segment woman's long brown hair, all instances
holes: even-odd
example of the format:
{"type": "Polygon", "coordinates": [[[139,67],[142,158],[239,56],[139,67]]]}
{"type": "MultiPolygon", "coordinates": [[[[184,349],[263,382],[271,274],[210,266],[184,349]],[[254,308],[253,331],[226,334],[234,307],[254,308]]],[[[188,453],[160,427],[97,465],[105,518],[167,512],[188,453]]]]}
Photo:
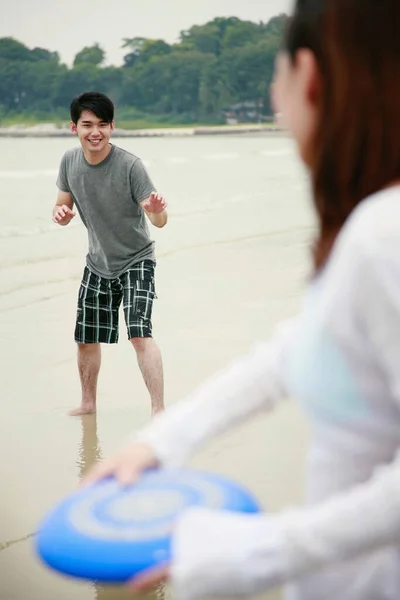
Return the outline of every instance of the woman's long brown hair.
{"type": "Polygon", "coordinates": [[[321,80],[321,96],[319,108],[319,121],[313,145],[311,168],[314,200],[319,222],[319,233],[314,246],[314,264],[317,271],[326,263],[337,235],[352,211],[362,200],[400,178],[400,0],[297,0],[294,13],[288,23],[285,42],[286,49],[295,63],[298,49],[307,48],[312,50],[318,62],[321,80]]]}

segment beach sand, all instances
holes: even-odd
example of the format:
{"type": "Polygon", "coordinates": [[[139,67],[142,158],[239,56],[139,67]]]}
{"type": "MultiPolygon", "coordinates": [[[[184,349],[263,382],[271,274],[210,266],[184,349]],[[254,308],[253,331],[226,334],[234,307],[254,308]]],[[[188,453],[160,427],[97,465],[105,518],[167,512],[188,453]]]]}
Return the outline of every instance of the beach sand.
{"type": "MultiPolygon", "coordinates": [[[[34,554],[33,536],[40,519],[53,504],[76,487],[82,473],[98,458],[112,454],[127,434],[147,423],[150,413],[148,396],[122,323],[120,344],[103,348],[103,363],[99,380],[98,415],[72,419],[65,414],[80,401],[73,332],[77,291],[86,251],[86,233],[79,220],[64,229],[51,224],[50,213],[55,197],[55,177],[61,153],[75,140],[0,140],[0,211],[0,305],[2,408],[0,443],[2,492],[0,502],[0,600],[65,600],[76,599],[121,600],[131,597],[123,590],[69,580],[43,567],[34,554]]],[[[170,221],[166,229],[152,232],[157,245],[157,299],[154,310],[154,334],[163,352],[167,407],[180,400],[205,378],[250,349],[254,342],[267,339],[278,322],[297,313],[309,270],[308,249],[312,228],[304,176],[289,141],[258,136],[180,140],[139,140],[129,146],[126,139],[114,142],[144,157],[154,179],[170,201],[170,221]]],[[[260,499],[268,513],[301,502],[308,431],[303,417],[293,402],[285,401],[272,413],[257,418],[207,445],[193,459],[191,464],[230,476],[250,488],[260,499]]],[[[169,596],[167,587],[142,598],[169,596]]],[[[264,599],[278,598],[276,592],[262,595],[264,599]]]]}

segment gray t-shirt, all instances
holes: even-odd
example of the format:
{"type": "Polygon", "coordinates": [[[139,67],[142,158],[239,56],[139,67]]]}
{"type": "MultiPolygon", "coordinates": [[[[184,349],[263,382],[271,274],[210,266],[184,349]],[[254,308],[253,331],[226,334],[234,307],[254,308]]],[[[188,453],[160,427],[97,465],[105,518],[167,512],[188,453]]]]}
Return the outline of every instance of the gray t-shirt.
{"type": "Polygon", "coordinates": [[[145,214],[139,203],[148,197],[155,188],[141,160],[130,153],[112,144],[110,153],[100,164],[90,165],[85,158],[82,149],[78,147],[68,150],[64,155],[61,161],[57,183],[59,189],[71,194],[80,216],[88,231],[89,249],[87,256],[87,265],[93,272],[102,277],[111,279],[119,276],[134,264],[145,259],[155,260],[154,243],[150,238],[145,214]]]}

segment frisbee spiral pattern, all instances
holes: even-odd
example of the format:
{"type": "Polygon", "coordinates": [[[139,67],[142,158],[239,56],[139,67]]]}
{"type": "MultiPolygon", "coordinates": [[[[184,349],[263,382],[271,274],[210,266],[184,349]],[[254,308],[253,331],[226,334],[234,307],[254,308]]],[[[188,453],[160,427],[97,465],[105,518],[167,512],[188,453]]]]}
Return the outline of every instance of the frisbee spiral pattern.
{"type": "Polygon", "coordinates": [[[122,488],[112,477],[72,494],[56,506],[42,522],[36,538],[36,550],[43,561],[49,566],[67,575],[104,582],[123,582],[142,570],[171,559],[171,538],[174,522],[185,509],[195,506],[251,513],[258,512],[260,507],[253,497],[244,489],[227,479],[220,476],[190,469],[162,469],[145,473],[137,484],[122,488]]]}

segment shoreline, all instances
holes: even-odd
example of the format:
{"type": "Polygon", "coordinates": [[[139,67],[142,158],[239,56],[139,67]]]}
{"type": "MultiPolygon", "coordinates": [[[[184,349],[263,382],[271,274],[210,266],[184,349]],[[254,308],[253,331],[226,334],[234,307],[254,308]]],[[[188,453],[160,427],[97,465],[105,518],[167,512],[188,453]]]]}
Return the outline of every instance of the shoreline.
{"type": "MultiPolygon", "coordinates": [[[[277,135],[285,135],[284,130],[275,125],[260,125],[254,124],[242,125],[228,125],[212,126],[190,127],[179,127],[127,130],[129,129],[116,128],[113,133],[113,137],[124,137],[128,138],[141,137],[185,137],[201,135],[232,135],[243,134],[264,133],[277,135]]],[[[0,127],[0,138],[57,138],[72,137],[75,135],[67,128],[63,127],[59,127],[54,124],[43,124],[30,127],[20,125],[5,127],[0,127]]]]}

